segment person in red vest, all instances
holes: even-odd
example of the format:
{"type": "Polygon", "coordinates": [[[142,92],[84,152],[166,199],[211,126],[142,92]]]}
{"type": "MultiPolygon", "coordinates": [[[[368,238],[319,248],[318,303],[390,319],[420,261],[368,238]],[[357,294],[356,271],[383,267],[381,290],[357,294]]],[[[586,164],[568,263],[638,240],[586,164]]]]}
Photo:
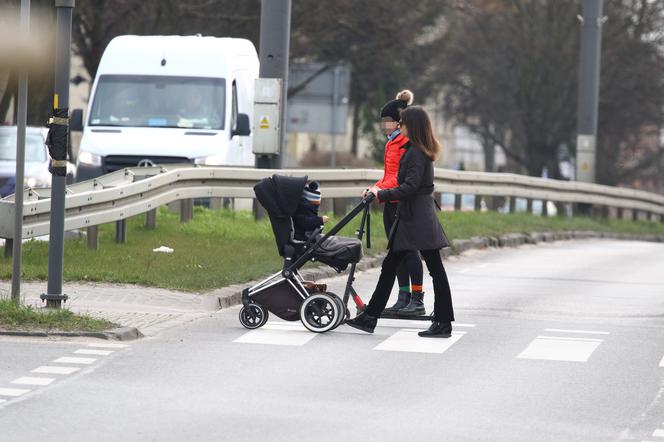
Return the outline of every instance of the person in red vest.
{"type": "MultiPolygon", "coordinates": [[[[384,190],[398,187],[397,176],[400,160],[405,151],[405,146],[409,140],[401,134],[399,129],[400,113],[413,102],[413,93],[409,90],[403,90],[397,94],[396,99],[386,102],[381,111],[381,126],[388,140],[385,147],[384,162],[384,174],[381,180],[375,183],[375,187],[384,190]]],[[[412,251],[407,254],[397,269],[397,278],[399,286],[398,299],[392,307],[386,308],[385,312],[412,316],[425,314],[423,299],[424,294],[422,290],[423,278],[423,269],[420,255],[418,251],[412,251]]],[[[386,234],[388,238],[396,217],[398,201],[380,201],[384,203],[383,214],[383,221],[386,234]]]]}

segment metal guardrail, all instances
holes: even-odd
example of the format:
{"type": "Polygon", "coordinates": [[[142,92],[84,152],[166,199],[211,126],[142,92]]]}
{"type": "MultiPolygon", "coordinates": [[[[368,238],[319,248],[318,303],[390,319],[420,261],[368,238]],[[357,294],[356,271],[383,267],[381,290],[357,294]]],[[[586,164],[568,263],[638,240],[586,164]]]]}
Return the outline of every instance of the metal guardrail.
{"type": "MultiPolygon", "coordinates": [[[[88,181],[68,186],[65,207],[65,230],[81,229],[124,220],[130,217],[142,214],[154,215],[157,207],[180,200],[190,200],[194,198],[254,198],[253,186],[261,179],[274,173],[296,176],[306,175],[320,182],[326,198],[342,198],[359,197],[362,190],[376,182],[382,175],[382,171],[377,169],[290,169],[270,170],[264,169],[199,166],[185,164],[164,166],[128,168],[88,181]]],[[[641,191],[586,183],[560,181],[510,174],[453,171],[445,169],[435,169],[435,192],[456,194],[460,205],[460,195],[473,195],[518,198],[566,203],[585,203],[593,206],[647,214],[647,219],[664,221],[664,196],[641,191]]],[[[24,194],[23,239],[49,234],[50,189],[27,189],[24,194]]],[[[12,239],[14,204],[13,195],[0,200],[0,238],[12,239]]]]}

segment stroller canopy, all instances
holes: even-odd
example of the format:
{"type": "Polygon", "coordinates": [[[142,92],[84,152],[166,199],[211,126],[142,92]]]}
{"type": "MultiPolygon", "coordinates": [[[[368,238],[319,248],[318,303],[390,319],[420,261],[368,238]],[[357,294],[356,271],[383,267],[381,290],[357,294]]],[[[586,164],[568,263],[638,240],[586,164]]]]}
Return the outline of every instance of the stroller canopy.
{"type": "Polygon", "coordinates": [[[292,177],[277,175],[276,174],[271,177],[265,178],[254,186],[254,191],[258,200],[268,213],[275,238],[279,254],[284,256],[284,246],[288,245],[293,229],[291,217],[297,209],[298,204],[307,181],[307,176],[301,177],[292,177]]]}
{"type": "Polygon", "coordinates": [[[290,217],[295,213],[304,188],[307,182],[308,177],[293,177],[277,175],[276,174],[271,177],[265,178],[253,187],[257,198],[270,215],[280,217],[290,217]]]}

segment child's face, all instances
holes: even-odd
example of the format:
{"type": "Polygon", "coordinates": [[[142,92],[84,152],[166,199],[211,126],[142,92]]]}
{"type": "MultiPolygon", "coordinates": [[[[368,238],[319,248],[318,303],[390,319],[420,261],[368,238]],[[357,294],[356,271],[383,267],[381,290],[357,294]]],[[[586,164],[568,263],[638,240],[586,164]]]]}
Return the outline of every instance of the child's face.
{"type": "Polygon", "coordinates": [[[394,121],[391,117],[382,117],[381,120],[381,128],[385,134],[389,136],[393,132],[398,128],[398,122],[394,121]]]}

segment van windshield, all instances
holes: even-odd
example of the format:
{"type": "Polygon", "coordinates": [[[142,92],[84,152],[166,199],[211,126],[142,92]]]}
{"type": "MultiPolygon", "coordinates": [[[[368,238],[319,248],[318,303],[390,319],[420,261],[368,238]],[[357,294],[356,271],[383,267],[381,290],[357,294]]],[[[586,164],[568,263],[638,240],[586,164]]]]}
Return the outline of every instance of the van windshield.
{"type": "Polygon", "coordinates": [[[223,130],[225,110],[225,80],[217,78],[156,76],[121,75],[102,75],[99,79],[89,119],[89,126],[163,127],[223,130]]]}

